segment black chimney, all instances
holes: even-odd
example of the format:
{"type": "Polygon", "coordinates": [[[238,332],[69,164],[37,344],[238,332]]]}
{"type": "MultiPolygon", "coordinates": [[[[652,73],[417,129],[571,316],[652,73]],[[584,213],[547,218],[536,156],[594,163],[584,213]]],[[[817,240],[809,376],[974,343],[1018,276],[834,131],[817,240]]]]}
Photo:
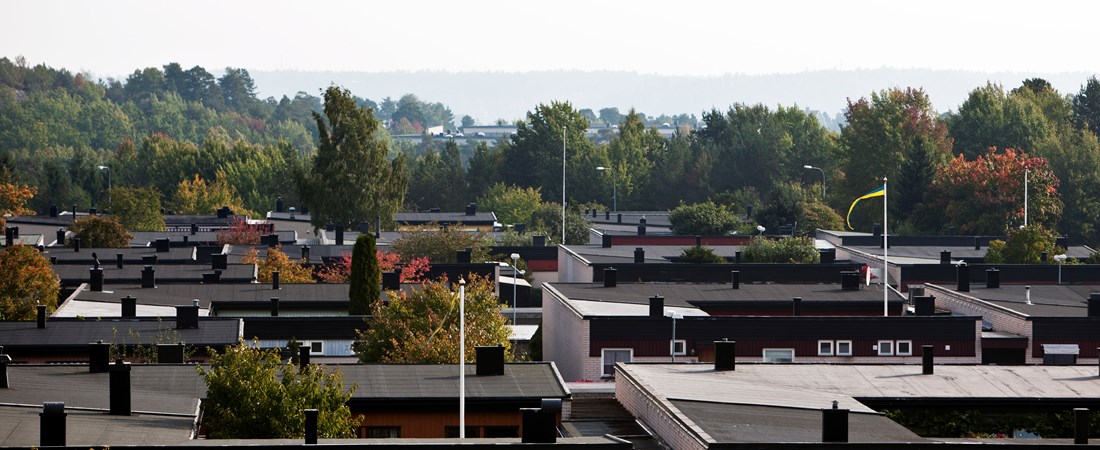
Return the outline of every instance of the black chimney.
{"type": "Polygon", "coordinates": [[[310,246],[304,244],[301,248],[301,257],[308,265],[310,258],[310,246]]]}
{"type": "Polygon", "coordinates": [[[55,232],[56,245],[60,246],[64,246],[65,244],[65,236],[66,234],[64,228],[60,228],[55,232]]]}
{"type": "Polygon", "coordinates": [[[645,253],[644,248],[640,247],[636,247],[634,251],[634,263],[639,264],[644,263],[645,253]]]}
{"type": "Polygon", "coordinates": [[[1089,440],[1089,434],[1090,418],[1089,409],[1085,408],[1074,408],[1074,445],[1087,445],[1089,440]]]}
{"type": "Polygon", "coordinates": [[[518,224],[514,224],[514,228],[515,232],[521,235],[524,235],[526,231],[526,224],[524,223],[516,223],[518,224]]]}
{"type": "Polygon", "coordinates": [[[392,272],[382,272],[382,286],[383,290],[400,290],[400,276],[399,272],[394,271],[392,272]]]}
{"type": "Polygon", "coordinates": [[[731,279],[732,289],[739,289],[740,281],[740,272],[737,270],[733,270],[735,271],[731,271],[731,279]]]}
{"type": "Polygon", "coordinates": [[[305,416],[304,427],[305,425],[305,439],[304,443],[308,445],[318,444],[318,420],[319,410],[315,409],[305,409],[303,412],[305,416]]]}
{"type": "Polygon", "coordinates": [[[645,236],[646,234],[646,225],[644,224],[639,224],[637,227],[637,235],[640,236],[645,236]]]}
{"type": "Polygon", "coordinates": [[[154,240],[155,251],[159,253],[164,252],[170,252],[170,238],[158,238],[154,240]]]}
{"type": "Polygon", "coordinates": [[[93,207],[90,207],[89,210],[88,215],[91,216],[96,216],[97,214],[97,208],[93,207]]]}
{"type": "Polygon", "coordinates": [[[227,270],[228,260],[228,255],[224,253],[216,253],[211,255],[211,264],[212,270],[227,270]]]}
{"type": "Polygon", "coordinates": [[[190,226],[190,234],[192,235],[196,235],[198,231],[199,227],[195,223],[191,223],[190,226]]]}
{"type": "Polygon", "coordinates": [[[0,346],[0,389],[5,389],[9,388],[9,385],[7,373],[7,368],[11,361],[11,357],[3,352],[3,348],[4,347],[0,346]]]}
{"type": "Polygon", "coordinates": [[[217,210],[217,218],[219,218],[223,219],[228,218],[228,207],[224,207],[217,210]]]}
{"type": "Polygon", "coordinates": [[[950,264],[951,260],[951,251],[946,250],[942,250],[940,253],[940,264],[950,264]]]}
{"type": "Polygon", "coordinates": [[[141,288],[155,288],[155,269],[150,265],[145,265],[141,273],[141,288]]]}
{"type": "Polygon", "coordinates": [[[842,271],[841,274],[842,278],[841,283],[841,290],[859,290],[860,280],[860,275],[859,271],[842,271]]]}
{"type": "Polygon", "coordinates": [[[130,295],[121,298],[121,317],[136,317],[136,298],[130,295]]]}
{"type": "Polygon", "coordinates": [[[979,237],[975,237],[974,240],[974,249],[976,250],[980,250],[981,248],[981,242],[979,237]]]}
{"type": "Polygon", "coordinates": [[[53,205],[49,206],[49,217],[54,218],[58,217],[59,215],[59,209],[56,205],[53,205]]]}
{"type": "Polygon", "coordinates": [[[883,229],[882,224],[878,223],[874,223],[876,224],[873,224],[872,233],[874,237],[880,237],[882,234],[883,229]]]}
{"type": "Polygon", "coordinates": [[[43,404],[43,411],[40,415],[40,445],[44,447],[49,446],[66,446],[66,421],[65,404],[62,402],[47,402],[43,404]]]}
{"type": "Polygon", "coordinates": [[[1100,317],[1100,292],[1091,292],[1087,301],[1087,317],[1100,317]]]}
{"type": "Polygon", "coordinates": [[[832,409],[822,409],[822,442],[839,442],[844,443],[848,442],[848,409],[838,409],[835,400],[832,409]]]}
{"type": "Polygon", "coordinates": [[[794,297],[792,300],[792,316],[801,316],[801,307],[802,297],[794,297]]]}
{"type": "Polygon", "coordinates": [[[122,269],[123,268],[124,260],[124,255],[121,253],[116,253],[116,268],[122,269]]]}
{"type": "Polygon", "coordinates": [[[279,276],[280,272],[278,270],[274,270],[271,272],[272,288],[273,290],[277,290],[280,289],[279,282],[279,276]]]}
{"type": "Polygon", "coordinates": [[[714,341],[715,349],[715,370],[735,370],[736,364],[736,341],[729,341],[724,339],[723,341],[714,341]]]}
{"type": "Polygon", "coordinates": [[[617,286],[617,269],[613,268],[604,268],[604,287],[612,288],[617,286]]]}
{"type": "Polygon", "coordinates": [[[89,344],[89,373],[98,373],[107,372],[110,364],[110,344],[97,341],[97,342],[89,344]]]}
{"type": "Polygon", "coordinates": [[[42,329],[46,328],[47,310],[47,305],[36,305],[37,315],[37,328],[42,329]]]}
{"type": "Polygon", "coordinates": [[[476,215],[477,205],[476,203],[469,203],[466,207],[465,211],[465,215],[468,216],[474,216],[476,215]]]}
{"type": "Polygon", "coordinates": [[[103,292],[104,274],[102,268],[91,268],[90,271],[90,287],[91,291],[96,292],[103,292]]]}
{"type": "Polygon", "coordinates": [[[934,373],[934,345],[922,345],[922,374],[926,375],[930,375],[934,373]]]}
{"type": "Polygon", "coordinates": [[[612,246],[612,239],[611,235],[605,232],[601,237],[601,247],[604,248],[611,248],[612,246]]]}
{"type": "Polygon", "coordinates": [[[176,322],[176,329],[195,329],[199,328],[199,321],[198,317],[199,309],[198,300],[195,300],[193,305],[189,306],[176,306],[177,313],[176,322]]]}
{"type": "Polygon", "coordinates": [[[271,297],[270,300],[270,313],[271,317],[279,317],[279,303],[280,301],[278,297],[271,297]]]}
{"type": "Polygon", "coordinates": [[[472,250],[471,248],[467,248],[464,250],[457,251],[456,258],[456,262],[459,264],[467,264],[471,263],[471,258],[472,250]]]}
{"type": "Polygon", "coordinates": [[[175,344],[157,344],[157,364],[180,364],[184,363],[184,343],[177,343],[175,344]]]}
{"type": "Polygon", "coordinates": [[[79,252],[80,250],[81,242],[81,238],[79,237],[75,237],[72,239],[73,243],[74,252],[79,252]]]}
{"type": "Polygon", "coordinates": [[[914,296],[913,298],[915,315],[920,316],[930,316],[934,314],[934,304],[935,296],[914,296]]]}
{"type": "Polygon", "coordinates": [[[1044,251],[1040,253],[1040,262],[1044,263],[1047,262],[1048,258],[1048,252],[1044,251]]]}
{"type": "Polygon", "coordinates": [[[142,255],[142,264],[151,266],[157,264],[159,257],[155,253],[151,255],[142,255]]]}
{"type": "Polygon", "coordinates": [[[505,374],[504,369],[504,347],[499,345],[497,346],[478,346],[475,348],[476,366],[476,376],[493,376],[497,375],[501,376],[505,374]]]}
{"type": "Polygon", "coordinates": [[[131,399],[130,378],[131,366],[120,358],[109,367],[109,385],[110,415],[123,415],[127,416],[131,415],[131,399]]]}
{"type": "Polygon", "coordinates": [[[521,443],[555,443],[557,437],[556,416],[558,415],[548,408],[519,408],[522,413],[521,438],[521,443]]]}
{"type": "Polygon", "coordinates": [[[536,236],[532,236],[532,246],[537,247],[544,247],[546,244],[546,236],[540,235],[534,235],[536,236]]]}
{"type": "Polygon", "coordinates": [[[649,317],[664,317],[664,297],[659,295],[655,295],[649,298],[649,317]]]}
{"type": "Polygon", "coordinates": [[[986,288],[999,288],[999,270],[994,268],[986,269],[986,288]]]}
{"type": "Polygon", "coordinates": [[[621,224],[622,222],[622,213],[617,213],[616,223],[621,224]]]}
{"type": "Polygon", "coordinates": [[[280,212],[278,213],[284,212],[284,202],[282,197],[278,197],[276,201],[275,206],[276,212],[280,212]]]}
{"type": "Polygon", "coordinates": [[[303,345],[299,347],[299,367],[304,368],[310,364],[311,350],[309,345],[303,345]]]}
{"type": "Polygon", "coordinates": [[[962,292],[969,292],[970,287],[969,276],[969,267],[965,261],[959,263],[957,267],[957,291],[962,292]]]}
{"type": "Polygon", "coordinates": [[[344,225],[335,225],[335,245],[344,245],[344,225]]]}

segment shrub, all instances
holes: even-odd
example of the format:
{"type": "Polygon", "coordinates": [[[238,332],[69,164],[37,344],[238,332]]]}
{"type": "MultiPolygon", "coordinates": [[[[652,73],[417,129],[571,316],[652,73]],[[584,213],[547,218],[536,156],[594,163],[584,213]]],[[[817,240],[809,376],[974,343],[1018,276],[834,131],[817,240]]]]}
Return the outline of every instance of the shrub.
{"type": "Polygon", "coordinates": [[[760,236],[752,238],[749,244],[742,251],[742,261],[750,263],[796,263],[811,264],[820,262],[820,255],[813,243],[813,239],[806,237],[788,237],[777,240],[771,240],[760,236]]]}
{"type": "MultiPolygon", "coordinates": [[[[82,247],[95,248],[128,248],[134,236],[117,220],[112,217],[88,216],[76,220],[70,225],[69,229],[75,237],[80,238],[82,247]]],[[[68,244],[71,248],[76,242],[70,239],[68,244]]]]}
{"type": "Polygon", "coordinates": [[[714,264],[727,263],[726,259],[718,255],[713,249],[698,245],[683,249],[678,261],[678,262],[685,263],[695,263],[714,264]]]}
{"type": "Polygon", "coordinates": [[[682,204],[670,212],[669,220],[674,234],[683,235],[724,235],[734,228],[738,222],[733,212],[723,205],[718,205],[711,201],[695,204],[682,204]]]}
{"type": "Polygon", "coordinates": [[[1066,250],[1056,245],[1057,234],[1038,225],[1030,225],[1026,228],[1009,230],[1006,241],[997,240],[991,241],[985,257],[985,263],[1004,264],[1041,264],[1041,253],[1046,252],[1048,256],[1046,263],[1055,263],[1053,256],[1065,253],[1066,250]]]}
{"type": "Polygon", "coordinates": [[[272,278],[271,272],[276,270],[280,272],[280,283],[315,283],[312,274],[312,270],[308,267],[303,265],[306,260],[292,260],[281,250],[281,246],[268,247],[265,259],[260,259],[258,255],[259,251],[255,248],[250,248],[242,257],[241,262],[245,264],[258,264],[257,275],[259,282],[271,282],[272,278]]]}

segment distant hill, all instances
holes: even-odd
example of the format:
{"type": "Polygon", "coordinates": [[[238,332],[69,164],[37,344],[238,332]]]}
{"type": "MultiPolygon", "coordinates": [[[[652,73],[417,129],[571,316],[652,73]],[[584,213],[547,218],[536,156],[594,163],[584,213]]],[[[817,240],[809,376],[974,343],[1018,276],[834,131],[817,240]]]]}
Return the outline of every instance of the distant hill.
{"type": "Polygon", "coordinates": [[[919,69],[874,69],[846,71],[833,70],[771,75],[730,75],[710,77],[669,76],[607,71],[477,72],[451,72],[435,71],[371,73],[359,72],[251,71],[261,98],[291,96],[300,90],[318,96],[321,89],[333,83],[348,88],[356,95],[377,101],[387,96],[396,99],[407,93],[416,94],[420,99],[443,103],[452,109],[456,119],[468,114],[480,124],[490,124],[499,119],[512,120],[521,118],[536,105],[554,100],[570,100],[576,109],[617,107],[624,113],[632,107],[651,116],[663,114],[698,114],[712,108],[725,109],[735,103],[796,105],[834,117],[846,107],[846,100],[868,96],[871,92],[893,87],[920,86],[928,92],[937,110],[943,112],[956,109],[970,91],[990,81],[1001,83],[1007,90],[1018,86],[1027,78],[1044,78],[1065,95],[1076,93],[1091,74],[1083,72],[1063,73],[1033,73],[953,71],[939,71],[919,69]]]}

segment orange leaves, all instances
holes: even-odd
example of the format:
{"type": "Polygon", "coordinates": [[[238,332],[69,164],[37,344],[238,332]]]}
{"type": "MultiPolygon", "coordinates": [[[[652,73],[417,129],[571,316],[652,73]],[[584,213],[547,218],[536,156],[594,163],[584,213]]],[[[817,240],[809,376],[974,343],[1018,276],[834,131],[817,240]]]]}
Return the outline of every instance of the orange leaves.
{"type": "Polygon", "coordinates": [[[6,248],[0,255],[0,320],[32,320],[36,315],[36,305],[46,305],[51,312],[56,304],[59,291],[59,278],[46,258],[34,247],[19,245],[6,248]]]}

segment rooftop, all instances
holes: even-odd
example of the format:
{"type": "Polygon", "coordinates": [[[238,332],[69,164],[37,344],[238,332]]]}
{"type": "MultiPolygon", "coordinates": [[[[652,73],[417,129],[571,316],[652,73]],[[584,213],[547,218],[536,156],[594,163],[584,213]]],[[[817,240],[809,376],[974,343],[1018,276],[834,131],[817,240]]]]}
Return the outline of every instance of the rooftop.
{"type": "MultiPolygon", "coordinates": [[[[1030,294],[1031,304],[1027,303],[1025,291],[1027,286],[1001,284],[1000,288],[988,288],[971,283],[970,292],[963,292],[958,294],[967,295],[1015,312],[1020,315],[1034,317],[1087,317],[1087,300],[1091,292],[1100,292],[1100,286],[1094,285],[1036,285],[1030,286],[1030,294]]],[[[952,287],[931,285],[939,288],[953,291],[952,287]]]]}

